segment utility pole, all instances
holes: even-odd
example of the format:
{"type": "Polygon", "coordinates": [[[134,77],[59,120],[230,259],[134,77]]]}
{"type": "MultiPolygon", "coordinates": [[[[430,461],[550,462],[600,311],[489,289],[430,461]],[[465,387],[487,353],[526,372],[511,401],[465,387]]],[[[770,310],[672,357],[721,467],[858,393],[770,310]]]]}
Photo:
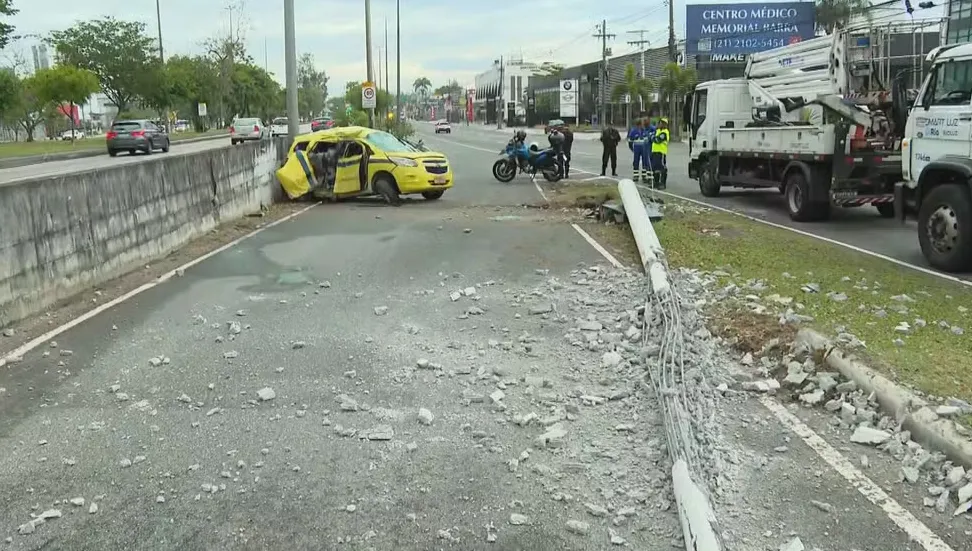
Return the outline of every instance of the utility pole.
{"type": "MultiPolygon", "coordinates": [[[[641,79],[647,79],[645,57],[646,49],[650,44],[649,40],[645,39],[645,35],[650,31],[642,29],[637,30],[627,31],[630,34],[639,34],[639,40],[628,41],[628,44],[635,46],[641,51],[640,57],[641,71],[641,79]]],[[[644,98],[639,96],[641,111],[644,111],[644,98]]]]}
{"type": "MultiPolygon", "coordinates": [[[[385,90],[386,94],[390,95],[389,78],[390,66],[388,60],[389,53],[388,42],[388,30],[387,17],[384,18],[384,38],[385,60],[384,64],[385,70],[384,77],[385,75],[385,90]]],[[[387,122],[390,106],[386,105],[383,114],[387,122]]]]}
{"type": "MultiPolygon", "coordinates": [[[[669,35],[668,40],[669,60],[673,63],[677,63],[677,58],[674,19],[674,0],[666,0],[668,5],[669,19],[669,35]]],[[[675,102],[675,93],[671,93],[669,99],[669,117],[674,120],[676,107],[675,102]]],[[[678,135],[678,123],[669,126],[671,132],[673,129],[677,138],[678,135]]]]}
{"type": "Polygon", "coordinates": [[[396,88],[396,120],[401,120],[402,116],[401,105],[401,39],[400,10],[400,0],[396,0],[396,79],[397,83],[396,88]]]}
{"type": "Polygon", "coordinates": [[[160,61],[164,62],[164,58],[162,36],[161,22],[160,11],[160,0],[156,0],[157,22],[158,35],[159,47],[160,61]]]}
{"type": "Polygon", "coordinates": [[[501,56],[499,61],[500,67],[500,74],[499,97],[497,101],[497,129],[502,129],[503,115],[505,111],[504,90],[505,73],[503,56],[501,56]]]}
{"type": "Polygon", "coordinates": [[[607,112],[607,83],[608,76],[607,57],[608,53],[607,42],[608,37],[614,39],[616,35],[607,33],[606,24],[606,19],[604,19],[598,29],[598,33],[592,36],[602,39],[602,61],[600,85],[601,112],[598,118],[599,125],[603,128],[606,124],[607,112]]]}
{"type": "MultiPolygon", "coordinates": [[[[366,45],[367,82],[374,83],[373,62],[372,42],[371,23],[371,0],[365,0],[365,15],[366,45]]],[[[369,116],[369,127],[374,129],[374,118],[375,110],[372,108],[368,110],[369,116]]]]}
{"type": "Polygon", "coordinates": [[[286,101],[288,124],[288,132],[289,144],[293,141],[299,133],[299,126],[297,68],[295,37],[295,17],[294,0],[284,0],[285,32],[286,101]]]}

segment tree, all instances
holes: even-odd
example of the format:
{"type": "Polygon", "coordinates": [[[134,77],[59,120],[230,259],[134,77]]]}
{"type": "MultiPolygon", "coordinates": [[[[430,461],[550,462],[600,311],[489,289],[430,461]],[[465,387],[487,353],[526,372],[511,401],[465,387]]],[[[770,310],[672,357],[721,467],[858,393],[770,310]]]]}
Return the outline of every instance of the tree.
{"type": "Polygon", "coordinates": [[[169,82],[170,108],[182,113],[188,113],[187,117],[197,131],[204,131],[207,127],[206,121],[198,116],[198,103],[215,103],[218,93],[218,77],[217,68],[211,59],[201,56],[190,57],[184,56],[173,56],[167,60],[165,68],[167,80],[169,82]]]}
{"type": "Polygon", "coordinates": [[[0,123],[8,121],[11,113],[17,105],[20,88],[20,81],[13,69],[6,68],[0,68],[0,123]]]}
{"type": "MultiPolygon", "coordinates": [[[[14,30],[13,26],[0,21],[0,49],[3,49],[7,45],[14,30]]],[[[12,5],[12,0],[0,0],[0,15],[5,16],[12,16],[18,13],[18,10],[14,9],[12,5]]]]}
{"type": "Polygon", "coordinates": [[[428,78],[424,77],[420,77],[415,79],[413,83],[413,89],[418,95],[423,96],[427,96],[431,90],[432,86],[431,82],[428,78]]]}
{"type": "Polygon", "coordinates": [[[871,21],[870,13],[871,5],[869,0],[817,0],[815,4],[815,22],[818,29],[831,33],[837,28],[846,26],[853,19],[863,16],[866,20],[871,21]]]}
{"type": "Polygon", "coordinates": [[[650,95],[655,86],[654,82],[649,79],[640,79],[633,63],[628,63],[625,68],[623,82],[615,86],[611,92],[611,98],[612,102],[618,102],[626,95],[630,95],[628,107],[626,111],[627,123],[627,127],[631,126],[631,104],[647,105],[650,101],[650,95]]]}
{"type": "Polygon", "coordinates": [[[697,81],[697,72],[691,68],[685,68],[674,62],[669,62],[663,68],[662,75],[658,82],[658,88],[661,93],[661,105],[667,105],[668,115],[670,119],[669,127],[676,140],[679,134],[678,111],[678,105],[685,94],[693,89],[697,81]]]}
{"type": "Polygon", "coordinates": [[[26,142],[34,142],[34,133],[38,125],[44,120],[46,104],[38,93],[38,87],[35,78],[31,76],[21,80],[17,84],[17,92],[11,112],[10,119],[16,122],[26,132],[26,142]]]}
{"type": "Polygon", "coordinates": [[[59,118],[58,113],[65,114],[61,106],[65,104],[69,104],[70,110],[66,112],[71,119],[72,138],[75,126],[73,116],[75,106],[84,104],[100,87],[97,76],[90,71],[67,65],[59,65],[53,67],[36,71],[32,78],[35,91],[38,101],[45,105],[48,114],[46,118],[50,120],[59,118]]]}
{"type": "Polygon", "coordinates": [[[145,24],[138,22],[121,21],[109,16],[101,19],[78,23],[68,29],[52,32],[48,40],[54,47],[60,61],[64,64],[86,69],[97,75],[102,90],[122,113],[144,92],[144,73],[151,70],[150,59],[158,58],[155,41],[145,34],[145,24]]]}
{"type": "Polygon", "coordinates": [[[438,96],[444,97],[448,96],[454,99],[457,99],[463,95],[463,87],[455,80],[451,80],[451,81],[435,90],[434,94],[438,96]]]}
{"type": "Polygon", "coordinates": [[[561,64],[550,62],[542,62],[534,73],[537,76],[560,76],[565,68],[563,64],[561,64]]]}
{"type": "Polygon", "coordinates": [[[280,97],[280,86],[264,69],[247,63],[240,63],[234,65],[234,70],[231,80],[231,96],[227,99],[232,112],[243,116],[258,117],[265,120],[271,118],[277,106],[277,102],[280,97]]]}
{"type": "Polygon", "coordinates": [[[298,61],[298,100],[300,113],[313,117],[318,116],[324,108],[328,93],[327,85],[329,78],[323,70],[317,71],[313,54],[304,53],[298,61]]]}

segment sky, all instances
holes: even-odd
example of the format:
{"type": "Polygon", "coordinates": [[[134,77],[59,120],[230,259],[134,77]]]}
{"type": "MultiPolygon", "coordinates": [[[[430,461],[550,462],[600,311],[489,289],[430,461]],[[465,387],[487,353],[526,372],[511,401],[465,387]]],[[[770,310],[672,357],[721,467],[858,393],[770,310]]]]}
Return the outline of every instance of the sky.
{"type": "MultiPolygon", "coordinates": [[[[401,0],[401,78],[403,90],[409,90],[416,77],[427,77],[436,88],[455,78],[461,85],[471,85],[476,74],[485,71],[499,56],[520,56],[526,61],[563,63],[568,66],[592,61],[600,58],[600,40],[593,37],[596,24],[606,18],[608,33],[617,35],[608,42],[615,56],[637,50],[626,42],[646,38],[654,48],[667,44],[667,5],[661,0],[613,0],[608,3],[585,0],[545,0],[486,2],[455,0],[401,0]]],[[[234,29],[242,29],[247,48],[257,64],[264,65],[282,83],[285,75],[283,0],[159,0],[164,51],[166,55],[201,53],[203,40],[229,33],[231,21],[234,29]]],[[[364,0],[295,0],[297,53],[313,53],[318,67],[330,76],[329,88],[332,95],[343,89],[346,81],[365,81],[366,71],[364,0]]],[[[45,35],[52,30],[65,28],[77,21],[109,16],[145,22],[152,37],[157,35],[155,2],[151,0],[12,0],[20,13],[9,19],[19,35],[45,35]]],[[[384,23],[388,21],[389,62],[395,64],[395,0],[372,0],[371,12],[376,77],[380,47],[384,45],[384,23]]],[[[27,36],[0,52],[0,64],[17,51],[29,60],[31,47],[39,38],[27,36]]],[[[684,37],[684,0],[674,0],[676,36],[684,37]]],[[[390,85],[395,88],[395,70],[391,71],[390,85]]]]}
{"type": "MultiPolygon", "coordinates": [[[[645,29],[645,38],[662,47],[667,41],[667,7],[659,0],[613,0],[610,8],[589,0],[544,0],[496,2],[474,2],[451,0],[401,0],[401,77],[403,90],[409,90],[416,77],[428,77],[435,88],[455,78],[461,85],[471,85],[475,75],[488,69],[493,60],[503,56],[520,56],[527,61],[550,61],[573,65],[600,58],[599,40],[594,38],[595,23],[608,19],[608,32],[619,35],[611,43],[616,54],[635,50],[625,42],[640,38],[625,31],[645,29]]],[[[248,51],[258,65],[265,66],[282,83],[285,73],[283,0],[160,0],[164,55],[201,53],[201,43],[208,38],[229,33],[231,15],[235,29],[242,25],[248,51]]],[[[344,89],[344,82],[365,80],[366,70],[364,0],[295,0],[297,53],[313,53],[318,66],[330,75],[329,89],[333,93],[344,89]]],[[[49,31],[68,27],[77,21],[109,16],[147,23],[149,34],[157,35],[155,3],[151,0],[13,0],[13,6],[21,12],[9,20],[18,35],[46,35],[49,31]]],[[[371,14],[376,76],[378,63],[378,48],[384,46],[384,21],[388,19],[389,64],[395,65],[395,0],[372,0],[371,14]]],[[[0,61],[17,51],[29,60],[31,47],[39,39],[27,37],[13,43],[0,56],[0,61]]],[[[390,75],[391,88],[396,87],[394,67],[390,75]]]]}

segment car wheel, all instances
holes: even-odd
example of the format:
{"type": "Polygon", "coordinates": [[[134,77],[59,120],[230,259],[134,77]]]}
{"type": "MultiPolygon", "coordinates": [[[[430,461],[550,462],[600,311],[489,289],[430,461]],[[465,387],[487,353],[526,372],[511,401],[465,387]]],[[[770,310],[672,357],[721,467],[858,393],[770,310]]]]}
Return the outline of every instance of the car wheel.
{"type": "Polygon", "coordinates": [[[931,190],[922,200],[918,220],[919,243],[922,252],[932,266],[941,270],[954,273],[972,270],[972,196],[964,183],[939,185],[931,190]]]}
{"type": "Polygon", "coordinates": [[[108,152],[109,156],[112,157],[116,157],[118,153],[116,150],[113,150],[109,149],[108,152]]]}
{"type": "Polygon", "coordinates": [[[401,206],[401,198],[397,186],[392,178],[386,175],[380,175],[375,177],[372,183],[372,190],[383,197],[387,204],[394,206],[401,206]]]}
{"type": "Polygon", "coordinates": [[[165,143],[162,149],[162,150],[164,153],[168,153],[170,149],[170,140],[168,139],[166,139],[165,143]]]}
{"type": "Polygon", "coordinates": [[[128,151],[130,155],[134,155],[136,150],[132,149],[129,149],[128,151]]]}
{"type": "Polygon", "coordinates": [[[151,142],[149,142],[148,146],[144,149],[144,153],[147,155],[151,155],[153,152],[153,146],[151,142]]]}
{"type": "Polygon", "coordinates": [[[439,199],[444,195],[444,190],[437,190],[435,191],[431,191],[423,192],[422,195],[426,200],[434,201],[439,199]]]}

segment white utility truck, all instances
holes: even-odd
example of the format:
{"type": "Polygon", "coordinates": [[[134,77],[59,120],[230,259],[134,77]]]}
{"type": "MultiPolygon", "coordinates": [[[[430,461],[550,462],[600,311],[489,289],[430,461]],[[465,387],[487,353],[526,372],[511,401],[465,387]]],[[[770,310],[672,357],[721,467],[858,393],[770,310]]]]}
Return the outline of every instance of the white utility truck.
{"type": "Polygon", "coordinates": [[[777,188],[785,195],[788,213],[796,221],[812,221],[827,218],[832,204],[850,207],[874,205],[884,217],[894,216],[894,184],[901,179],[900,140],[894,139],[887,117],[880,111],[890,100],[874,70],[869,31],[843,31],[748,56],[744,77],[700,83],[684,107],[691,126],[689,176],[698,179],[702,195],[716,197],[722,187],[777,188]]]}
{"type": "Polygon", "coordinates": [[[702,82],[687,99],[683,110],[691,128],[689,176],[698,179],[702,195],[717,196],[722,187],[779,188],[791,218],[800,222],[826,219],[832,205],[847,207],[874,205],[883,217],[917,215],[920,248],[931,265],[946,272],[972,271],[972,43],[937,47],[924,59],[928,74],[917,93],[904,83],[915,80],[923,67],[891,76],[885,49],[874,45],[874,30],[861,26],[750,56],[743,78],[702,82]]]}
{"type": "Polygon", "coordinates": [[[918,237],[922,252],[931,265],[943,271],[954,272],[972,272],[972,47],[972,46],[967,43],[939,47],[929,53],[926,60],[932,66],[907,117],[902,143],[903,180],[895,186],[895,212],[902,221],[909,214],[917,214],[918,237]]]}

